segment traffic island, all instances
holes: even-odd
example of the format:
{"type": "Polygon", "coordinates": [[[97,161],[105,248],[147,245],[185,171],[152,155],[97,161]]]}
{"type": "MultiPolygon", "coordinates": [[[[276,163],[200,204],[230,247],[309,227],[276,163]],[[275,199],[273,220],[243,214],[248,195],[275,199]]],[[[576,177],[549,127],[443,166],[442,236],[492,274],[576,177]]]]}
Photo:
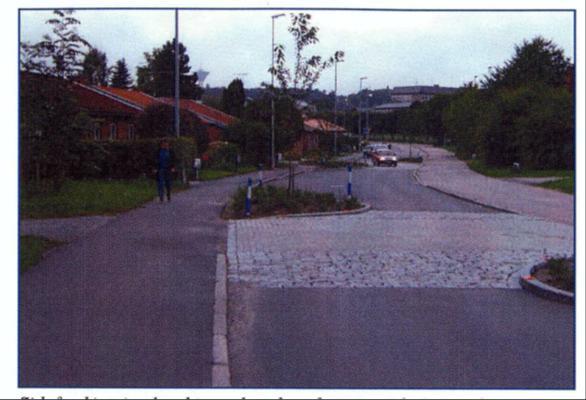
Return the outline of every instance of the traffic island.
{"type": "Polygon", "coordinates": [[[575,281],[574,268],[575,262],[573,258],[557,258],[550,259],[545,262],[532,267],[529,274],[520,277],[519,282],[522,288],[540,297],[559,302],[569,304],[574,304],[574,289],[575,281]]]}
{"type": "Polygon", "coordinates": [[[254,217],[289,216],[301,214],[306,216],[311,214],[340,213],[350,212],[365,209],[364,205],[354,197],[338,200],[333,193],[323,193],[283,188],[269,185],[255,187],[250,189],[250,196],[248,196],[248,188],[241,188],[236,191],[222,213],[222,217],[226,219],[238,219],[254,217]]]}

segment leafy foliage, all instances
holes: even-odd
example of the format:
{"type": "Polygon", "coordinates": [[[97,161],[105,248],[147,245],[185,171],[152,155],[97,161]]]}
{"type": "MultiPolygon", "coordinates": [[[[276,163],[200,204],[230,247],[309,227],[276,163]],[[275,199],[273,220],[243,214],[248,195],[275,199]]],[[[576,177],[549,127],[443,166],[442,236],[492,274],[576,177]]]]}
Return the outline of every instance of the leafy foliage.
{"type": "MultiPolygon", "coordinates": [[[[145,138],[160,138],[174,135],[175,112],[173,106],[165,104],[160,104],[147,107],[137,120],[137,132],[140,137],[145,138]]],[[[208,142],[208,137],[205,130],[205,126],[201,122],[198,117],[186,110],[180,109],[180,136],[190,137],[195,140],[199,151],[203,152],[207,148],[208,142]]]]}
{"type": "Polygon", "coordinates": [[[76,150],[79,141],[82,137],[84,129],[88,126],[89,119],[86,115],[79,112],[69,83],[61,79],[53,78],[44,78],[37,75],[22,73],[20,84],[20,165],[21,177],[25,183],[31,180],[51,179],[56,187],[62,183],[70,167],[78,157],[76,150]]]}
{"type": "Polygon", "coordinates": [[[318,55],[313,55],[309,57],[304,56],[304,51],[308,46],[320,42],[317,35],[319,28],[311,25],[311,15],[304,13],[290,14],[291,23],[288,29],[295,41],[295,61],[292,73],[286,63],[285,52],[285,47],[281,44],[276,44],[273,50],[276,65],[268,70],[277,80],[284,91],[292,85],[294,90],[298,90],[302,92],[310,91],[315,84],[319,79],[322,72],[333,65],[333,63],[343,61],[344,55],[344,51],[337,51],[331,56],[325,59],[318,55]]]}
{"type": "Polygon", "coordinates": [[[222,97],[222,110],[228,114],[236,117],[241,118],[243,114],[246,97],[242,81],[239,79],[235,79],[229,84],[227,88],[223,90],[222,97]]]}
{"type": "Polygon", "coordinates": [[[522,45],[515,45],[515,54],[511,60],[506,61],[502,67],[494,67],[485,77],[482,83],[487,89],[512,88],[540,83],[556,87],[563,86],[566,82],[566,75],[571,66],[570,60],[564,54],[563,50],[551,41],[539,36],[530,41],[524,40],[522,45]]]}
{"type": "MultiPolygon", "coordinates": [[[[144,54],[146,65],[137,67],[137,89],[156,97],[170,97],[174,96],[175,90],[175,38],[171,41],[167,41],[162,47],[153,49],[152,53],[145,52],[144,54]]],[[[199,99],[204,91],[197,84],[198,78],[197,73],[190,73],[189,58],[186,47],[181,43],[179,43],[179,74],[180,98],[199,99]]]]}
{"type": "Polygon", "coordinates": [[[91,45],[82,37],[77,33],[77,26],[81,22],[72,16],[74,10],[53,10],[54,17],[46,21],[52,28],[51,34],[45,34],[40,42],[33,44],[26,42],[20,44],[20,55],[21,69],[28,72],[32,72],[64,78],[71,78],[78,75],[82,69],[82,58],[85,54],[84,49],[91,49],[91,45]]]}
{"type": "Polygon", "coordinates": [[[92,48],[85,56],[82,65],[82,70],[81,75],[89,84],[96,85],[107,86],[110,73],[107,63],[107,57],[105,53],[96,48],[92,48]]]}

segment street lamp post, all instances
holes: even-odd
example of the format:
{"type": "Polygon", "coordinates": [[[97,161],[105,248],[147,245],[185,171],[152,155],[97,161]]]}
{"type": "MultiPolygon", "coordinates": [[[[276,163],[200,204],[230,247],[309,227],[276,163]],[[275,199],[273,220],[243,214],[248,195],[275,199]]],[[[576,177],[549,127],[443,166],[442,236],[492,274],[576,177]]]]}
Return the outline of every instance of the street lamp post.
{"type": "Polygon", "coordinates": [[[275,167],[275,114],[274,91],[274,52],[275,44],[274,46],[275,38],[275,19],[286,15],[282,13],[280,14],[272,15],[272,36],[271,59],[271,91],[272,89],[271,98],[271,166],[273,170],[275,167]]]}
{"type": "Polygon", "coordinates": [[[367,139],[368,139],[370,135],[369,120],[369,116],[370,98],[372,97],[372,93],[368,93],[366,97],[367,97],[366,117],[366,133],[367,139]]]}
{"type": "Polygon", "coordinates": [[[359,98],[359,127],[358,132],[360,137],[362,137],[362,122],[361,118],[362,112],[362,84],[363,80],[366,80],[367,78],[365,75],[364,77],[360,77],[360,81],[359,98]]]}
{"type": "Polygon", "coordinates": [[[178,26],[179,22],[178,13],[178,9],[175,9],[175,66],[175,80],[174,84],[175,88],[175,97],[174,101],[175,115],[175,133],[178,138],[180,135],[180,114],[179,110],[180,104],[180,93],[179,76],[180,72],[179,63],[180,58],[179,55],[179,30],[178,26]]]}
{"type": "MultiPolygon", "coordinates": [[[[339,60],[335,59],[335,86],[334,91],[335,95],[334,110],[334,125],[337,125],[337,65],[338,61],[339,60]]],[[[337,155],[337,131],[335,127],[334,130],[334,155],[337,155]]]]}

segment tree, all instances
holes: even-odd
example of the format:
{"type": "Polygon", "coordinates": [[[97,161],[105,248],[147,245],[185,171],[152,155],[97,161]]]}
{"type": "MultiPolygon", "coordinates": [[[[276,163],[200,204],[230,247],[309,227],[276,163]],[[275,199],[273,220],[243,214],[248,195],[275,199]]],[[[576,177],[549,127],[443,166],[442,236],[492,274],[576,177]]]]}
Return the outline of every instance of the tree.
{"type": "Polygon", "coordinates": [[[85,54],[83,49],[91,49],[91,45],[77,33],[77,26],[81,22],[73,17],[72,18],[73,10],[54,10],[53,13],[56,17],[47,20],[46,23],[52,26],[52,34],[47,34],[43,35],[43,40],[35,44],[31,44],[27,42],[21,43],[20,47],[21,69],[25,71],[32,72],[64,78],[72,78],[78,75],[82,69],[82,58],[85,54]]]}
{"type": "Polygon", "coordinates": [[[111,82],[111,86],[115,88],[129,89],[132,85],[132,79],[129,72],[128,67],[124,58],[118,60],[115,65],[112,72],[111,82]]]}
{"type": "Polygon", "coordinates": [[[82,136],[84,128],[88,126],[88,117],[83,114],[79,113],[70,85],[65,80],[32,74],[22,73],[20,83],[19,99],[20,109],[20,173],[25,183],[34,178],[38,182],[44,179],[51,179],[54,189],[58,189],[63,182],[68,173],[69,168],[76,159],[76,146],[82,136]]]}
{"type": "Polygon", "coordinates": [[[227,113],[236,117],[241,118],[243,113],[244,106],[246,97],[242,81],[239,79],[234,79],[227,88],[223,90],[222,97],[222,110],[227,113]]]}
{"type": "MultiPolygon", "coordinates": [[[[144,52],[146,65],[137,67],[137,88],[155,97],[173,97],[175,93],[175,38],[172,41],[168,41],[160,48],[153,49],[152,53],[144,52]]],[[[179,47],[180,97],[184,98],[199,99],[203,93],[203,89],[197,85],[198,78],[197,73],[190,73],[191,68],[189,65],[190,57],[186,54],[187,48],[180,42],[179,47]]]]}
{"type": "Polygon", "coordinates": [[[274,75],[283,90],[287,90],[292,83],[295,92],[302,92],[310,91],[317,81],[324,70],[332,66],[334,62],[343,60],[344,55],[344,51],[336,51],[334,55],[323,61],[322,56],[314,55],[310,57],[305,57],[303,53],[307,46],[318,43],[319,41],[317,34],[320,28],[312,26],[310,22],[311,18],[311,14],[300,13],[298,14],[291,14],[291,24],[288,29],[295,41],[295,61],[292,74],[290,68],[286,66],[285,51],[285,47],[281,44],[276,44],[273,50],[276,62],[274,67],[269,68],[269,72],[274,75]]]}
{"type": "Polygon", "coordinates": [[[96,48],[92,48],[85,56],[82,65],[82,70],[81,75],[89,84],[96,85],[107,86],[108,82],[108,78],[110,71],[107,65],[107,55],[96,48]]]}
{"type": "Polygon", "coordinates": [[[489,73],[484,78],[482,85],[488,89],[509,88],[516,88],[525,85],[530,85],[536,83],[541,83],[557,87],[562,86],[566,84],[568,71],[571,67],[570,61],[564,54],[563,50],[550,40],[547,40],[539,36],[530,41],[524,40],[522,45],[515,45],[515,53],[512,59],[505,62],[504,66],[492,68],[489,73]]]}
{"type": "MultiPolygon", "coordinates": [[[[147,107],[137,120],[137,132],[140,137],[149,138],[159,138],[172,136],[174,131],[174,107],[166,104],[160,104],[147,107]]],[[[180,116],[181,121],[180,128],[180,136],[193,138],[196,142],[198,151],[203,153],[206,149],[208,144],[208,139],[205,128],[198,117],[186,110],[180,109],[180,116]]]]}

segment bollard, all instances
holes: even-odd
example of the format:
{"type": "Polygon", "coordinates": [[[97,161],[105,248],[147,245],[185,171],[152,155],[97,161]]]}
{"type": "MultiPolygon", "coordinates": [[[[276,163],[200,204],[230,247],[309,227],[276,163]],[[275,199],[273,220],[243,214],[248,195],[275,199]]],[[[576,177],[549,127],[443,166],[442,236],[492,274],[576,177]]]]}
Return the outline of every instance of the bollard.
{"type": "Polygon", "coordinates": [[[347,168],[348,170],[348,175],[347,194],[347,198],[350,199],[351,199],[352,195],[352,166],[350,163],[347,168]]]}
{"type": "Polygon", "coordinates": [[[262,187],[263,183],[263,164],[259,164],[258,167],[258,183],[259,187],[262,187]]]}
{"type": "Polygon", "coordinates": [[[248,218],[251,214],[251,207],[252,187],[252,179],[248,177],[247,193],[245,203],[245,207],[246,215],[248,218]]]}

